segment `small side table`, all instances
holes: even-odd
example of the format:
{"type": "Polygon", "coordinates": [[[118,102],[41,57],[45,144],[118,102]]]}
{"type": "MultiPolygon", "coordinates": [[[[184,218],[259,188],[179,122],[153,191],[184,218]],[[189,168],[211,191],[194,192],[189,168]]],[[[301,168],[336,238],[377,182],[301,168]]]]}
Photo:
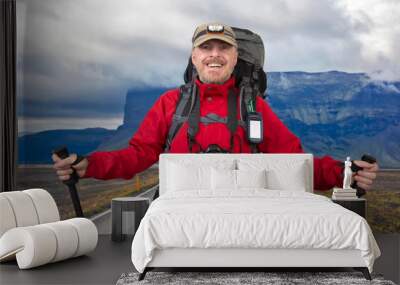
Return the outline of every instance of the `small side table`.
{"type": "Polygon", "coordinates": [[[352,199],[332,199],[333,202],[338,204],[345,208],[350,210],[358,214],[364,218],[366,218],[366,209],[367,203],[365,198],[356,198],[352,199]]]}
{"type": "Polygon", "coordinates": [[[118,198],[113,198],[111,203],[112,215],[112,236],[111,234],[112,241],[123,241],[127,235],[134,235],[137,230],[139,226],[140,222],[144,216],[150,204],[150,199],[143,197],[120,197],[118,198]],[[130,230],[131,228],[130,232],[126,233],[128,231],[127,226],[130,230]]]}

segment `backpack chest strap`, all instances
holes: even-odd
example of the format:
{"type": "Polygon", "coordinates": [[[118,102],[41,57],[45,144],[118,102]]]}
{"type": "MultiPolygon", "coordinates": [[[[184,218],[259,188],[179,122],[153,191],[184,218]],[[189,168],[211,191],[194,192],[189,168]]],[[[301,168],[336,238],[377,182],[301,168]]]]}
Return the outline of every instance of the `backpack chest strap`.
{"type": "MultiPolygon", "coordinates": [[[[205,125],[207,125],[215,123],[221,123],[227,125],[228,121],[228,117],[222,117],[214,113],[210,113],[205,116],[201,116],[200,118],[200,122],[205,125]]],[[[178,115],[175,114],[173,117],[173,121],[175,121],[180,124],[184,123],[188,120],[188,116],[184,116],[178,115]]],[[[246,129],[246,125],[245,121],[239,119],[237,122],[238,125],[246,129]]]]}

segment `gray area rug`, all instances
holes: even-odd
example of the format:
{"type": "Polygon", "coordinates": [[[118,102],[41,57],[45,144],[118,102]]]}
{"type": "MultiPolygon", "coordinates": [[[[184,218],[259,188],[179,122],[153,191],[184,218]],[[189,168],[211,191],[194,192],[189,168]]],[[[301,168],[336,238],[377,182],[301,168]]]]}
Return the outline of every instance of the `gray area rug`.
{"type": "Polygon", "coordinates": [[[238,284],[280,284],[284,285],[301,284],[326,284],[330,285],[359,284],[363,284],[396,285],[392,281],[384,280],[382,276],[372,274],[373,281],[366,280],[361,272],[155,272],[151,271],[146,274],[145,280],[138,281],[139,273],[132,273],[122,274],[116,284],[118,285],[149,284],[155,284],[159,285],[168,284],[176,285],[197,284],[211,284],[215,285],[220,284],[227,285],[238,284]]]}

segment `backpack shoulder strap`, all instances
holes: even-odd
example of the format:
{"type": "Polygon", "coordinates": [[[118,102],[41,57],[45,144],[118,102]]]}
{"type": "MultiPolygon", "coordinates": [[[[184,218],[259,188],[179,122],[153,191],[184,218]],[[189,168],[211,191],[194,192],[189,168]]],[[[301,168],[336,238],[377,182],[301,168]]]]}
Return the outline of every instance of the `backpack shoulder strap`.
{"type": "Polygon", "coordinates": [[[200,114],[200,96],[197,91],[197,85],[194,85],[191,98],[194,100],[194,105],[192,110],[190,110],[188,117],[188,130],[187,134],[189,149],[190,152],[192,152],[192,147],[194,143],[196,143],[195,137],[199,130],[200,114]]]}
{"type": "Polygon", "coordinates": [[[228,113],[227,122],[228,130],[229,128],[231,134],[230,141],[230,152],[233,152],[234,136],[238,125],[237,114],[237,103],[238,95],[232,88],[229,90],[228,101],[228,113]]]}
{"type": "Polygon", "coordinates": [[[180,86],[180,91],[175,113],[173,116],[171,126],[168,133],[164,150],[166,152],[168,152],[171,146],[172,141],[175,136],[180,128],[187,117],[189,113],[193,103],[191,97],[193,86],[191,83],[187,83],[187,84],[180,86]]]}

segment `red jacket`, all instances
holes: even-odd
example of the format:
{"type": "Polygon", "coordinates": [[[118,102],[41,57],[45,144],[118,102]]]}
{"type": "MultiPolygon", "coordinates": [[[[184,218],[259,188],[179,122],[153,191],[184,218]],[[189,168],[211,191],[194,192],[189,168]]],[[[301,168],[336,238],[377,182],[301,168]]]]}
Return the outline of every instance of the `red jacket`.
{"type": "MultiPolygon", "coordinates": [[[[159,154],[164,151],[165,143],[179,96],[179,89],[174,89],[166,92],[157,100],[144,119],[139,128],[130,141],[127,148],[115,151],[103,152],[94,152],[88,157],[89,163],[85,176],[100,179],[125,178],[130,179],[137,173],[146,169],[159,160],[159,154]]],[[[280,120],[262,98],[257,97],[256,110],[263,115],[263,128],[264,140],[258,147],[259,151],[265,153],[303,153],[300,141],[280,120]]],[[[228,89],[234,86],[234,79],[232,78],[222,85],[212,84],[204,84],[198,81],[195,83],[199,86],[200,102],[200,115],[204,116],[209,113],[214,113],[222,117],[226,117],[228,113],[228,89]]],[[[314,158],[314,188],[321,190],[327,190],[335,186],[342,186],[343,170],[339,163],[330,157],[326,156],[322,158],[314,158]]],[[[216,144],[225,149],[230,150],[230,132],[226,124],[216,123],[205,125],[200,123],[198,132],[195,138],[204,150],[211,144],[216,144]]],[[[186,121],[171,143],[170,153],[189,153],[187,138],[188,125],[186,121]]],[[[242,127],[238,125],[233,147],[233,152],[251,153],[251,149],[245,140],[246,134],[242,127]]],[[[197,145],[193,146],[193,153],[198,149],[197,145]]]]}

